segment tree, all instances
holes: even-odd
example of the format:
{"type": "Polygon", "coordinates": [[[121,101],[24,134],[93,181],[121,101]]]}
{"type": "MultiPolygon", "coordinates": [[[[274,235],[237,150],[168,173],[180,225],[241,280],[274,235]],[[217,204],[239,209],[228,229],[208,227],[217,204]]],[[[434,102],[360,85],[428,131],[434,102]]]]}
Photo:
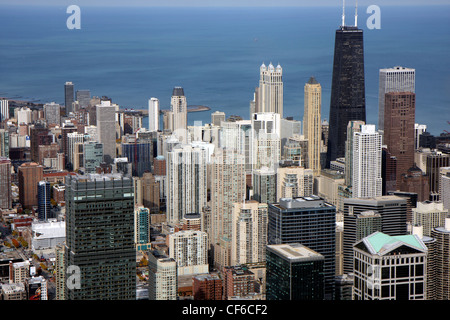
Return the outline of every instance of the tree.
{"type": "Polygon", "coordinates": [[[12,243],[16,248],[20,247],[20,246],[19,242],[15,239],[13,237],[12,242],[12,243]]]}

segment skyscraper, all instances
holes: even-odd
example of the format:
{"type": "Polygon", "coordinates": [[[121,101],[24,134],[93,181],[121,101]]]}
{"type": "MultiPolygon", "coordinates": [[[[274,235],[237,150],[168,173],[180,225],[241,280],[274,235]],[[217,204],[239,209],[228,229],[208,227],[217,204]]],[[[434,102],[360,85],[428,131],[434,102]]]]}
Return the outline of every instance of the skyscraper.
{"type": "Polygon", "coordinates": [[[256,113],[252,115],[251,145],[252,149],[251,156],[251,163],[253,167],[253,170],[262,168],[263,166],[275,171],[281,158],[281,139],[280,116],[278,113],[256,113]]]}
{"type": "Polygon", "coordinates": [[[4,129],[0,129],[0,157],[4,157],[9,158],[9,148],[10,150],[9,144],[10,144],[9,140],[10,134],[9,136],[9,131],[4,129]]]}
{"type": "Polygon", "coordinates": [[[232,265],[237,265],[264,262],[266,257],[268,207],[266,203],[259,203],[253,200],[252,201],[248,201],[233,203],[232,225],[231,264],[232,265]]]}
{"type": "Polygon", "coordinates": [[[384,133],[385,111],[385,94],[392,92],[408,92],[415,93],[415,69],[410,68],[406,68],[399,66],[395,66],[397,67],[381,69],[379,71],[379,98],[378,129],[382,134],[384,133]]]}
{"type": "Polygon", "coordinates": [[[0,99],[0,123],[9,119],[9,100],[5,99],[0,99]]]}
{"type": "Polygon", "coordinates": [[[252,164],[251,160],[252,152],[252,124],[251,120],[240,120],[238,121],[228,121],[222,122],[221,126],[220,137],[220,147],[224,149],[233,150],[245,156],[245,168],[246,174],[252,174],[252,164]]]}
{"type": "Polygon", "coordinates": [[[76,93],[76,99],[81,107],[88,107],[90,103],[91,97],[91,95],[90,90],[77,90],[76,93]]]}
{"type": "Polygon", "coordinates": [[[132,163],[132,172],[133,176],[137,176],[142,177],[145,171],[152,172],[153,154],[153,145],[152,140],[148,139],[140,139],[133,135],[127,135],[122,137],[122,156],[127,158],[128,162],[132,163]]]}
{"type": "Polygon", "coordinates": [[[86,173],[94,173],[96,169],[103,161],[103,144],[95,141],[88,141],[83,143],[83,166],[86,173]]]}
{"type": "Polygon", "coordinates": [[[268,244],[283,244],[300,243],[312,250],[324,256],[324,277],[325,299],[333,299],[334,295],[335,279],[336,241],[336,208],[317,196],[311,196],[292,199],[282,199],[276,204],[269,204],[268,235],[268,244]]]}
{"type": "Polygon", "coordinates": [[[74,101],[74,86],[72,82],[66,82],[64,86],[65,98],[65,111],[67,116],[70,112],[73,112],[73,108],[72,104],[74,101]]]}
{"type": "Polygon", "coordinates": [[[173,131],[175,136],[183,142],[187,144],[187,102],[186,97],[184,93],[184,89],[181,87],[175,87],[172,94],[171,101],[171,110],[173,113],[173,131]]]}
{"type": "Polygon", "coordinates": [[[410,168],[414,166],[414,156],[415,144],[414,140],[415,130],[415,94],[411,92],[391,92],[385,94],[384,117],[384,142],[392,156],[396,156],[396,167],[397,185],[400,185],[401,176],[407,172],[410,168]]]}
{"type": "Polygon", "coordinates": [[[233,203],[239,202],[245,199],[246,193],[246,186],[245,165],[244,156],[234,150],[221,149],[217,149],[212,157],[211,171],[211,205],[212,213],[211,217],[212,229],[210,230],[211,242],[213,246],[221,246],[224,253],[225,261],[216,261],[213,263],[228,265],[231,253],[228,249],[230,248],[232,236],[233,203]]]}
{"type": "Polygon", "coordinates": [[[344,214],[343,246],[343,273],[353,273],[353,246],[355,243],[377,231],[382,231],[382,219],[379,213],[372,211],[351,212],[345,211],[344,214]]]}
{"type": "Polygon", "coordinates": [[[152,97],[148,102],[148,111],[149,127],[149,131],[158,131],[159,129],[159,116],[160,118],[159,111],[160,113],[159,100],[156,98],[152,97]]]}
{"type": "Polygon", "coordinates": [[[174,259],[177,263],[177,275],[184,275],[203,274],[208,273],[208,253],[207,241],[208,236],[206,232],[191,230],[183,230],[168,235],[169,257],[174,259]]]}
{"type": "Polygon", "coordinates": [[[79,266],[79,280],[80,288],[76,289],[66,285],[65,297],[69,300],[134,300],[136,296],[136,252],[134,240],[134,196],[132,180],[119,174],[90,174],[85,176],[79,175],[66,177],[66,241],[65,245],[66,269],[70,266],[79,266]]]}
{"type": "Polygon", "coordinates": [[[0,156],[0,209],[7,209],[11,208],[12,204],[11,185],[11,162],[8,158],[0,156]]]}
{"type": "Polygon", "coordinates": [[[420,238],[416,235],[390,236],[381,232],[376,232],[357,242],[354,246],[354,285],[353,294],[354,300],[426,300],[426,277],[427,255],[428,249],[420,238]]]}
{"type": "Polygon", "coordinates": [[[40,181],[38,184],[38,216],[39,220],[44,221],[48,220],[51,216],[51,211],[50,213],[51,207],[51,191],[50,182],[46,181],[40,181]]]}
{"type": "Polygon", "coordinates": [[[116,119],[115,114],[118,109],[118,106],[109,102],[111,101],[101,101],[101,105],[96,105],[96,110],[97,126],[99,142],[103,144],[104,161],[110,164],[116,156],[116,119]]]}
{"type": "Polygon", "coordinates": [[[281,201],[279,199],[286,198],[307,197],[313,194],[313,184],[314,178],[312,169],[306,169],[302,167],[296,166],[291,166],[289,167],[279,167],[277,170],[277,201],[281,201]]]}
{"type": "Polygon", "coordinates": [[[267,254],[266,285],[267,290],[266,294],[267,300],[323,300],[324,296],[324,256],[299,243],[293,243],[291,244],[286,244],[268,245],[266,250],[267,254]]]}
{"type": "Polygon", "coordinates": [[[440,300],[450,300],[450,266],[449,262],[450,258],[450,219],[446,218],[443,226],[433,228],[431,232],[431,237],[436,239],[434,253],[435,251],[433,274],[435,286],[431,299],[440,300]]]}
{"type": "Polygon", "coordinates": [[[327,148],[327,159],[326,164],[328,168],[331,161],[345,156],[345,142],[347,139],[347,126],[349,121],[354,120],[359,120],[366,121],[365,98],[364,59],[363,30],[358,28],[355,18],[355,26],[345,26],[345,15],[343,13],[342,25],[336,30],[331,93],[329,128],[329,140],[327,148]]]}
{"type": "Polygon", "coordinates": [[[304,111],[303,130],[303,134],[308,141],[308,168],[313,170],[314,176],[319,175],[321,167],[320,162],[320,152],[321,130],[321,86],[314,77],[311,77],[304,87],[304,111]]]}
{"type": "Polygon", "coordinates": [[[149,300],[177,300],[178,292],[177,264],[174,259],[169,257],[160,251],[156,250],[153,250],[148,253],[149,258],[148,262],[149,274],[149,300]]]}
{"type": "Polygon", "coordinates": [[[344,199],[343,204],[344,214],[354,214],[361,213],[364,211],[373,211],[381,215],[382,223],[382,227],[381,232],[392,236],[403,235],[407,233],[407,225],[406,221],[407,217],[407,200],[401,197],[392,195],[384,196],[370,198],[352,198],[344,199]]]}
{"type": "Polygon", "coordinates": [[[137,207],[134,212],[135,213],[134,222],[134,234],[135,238],[136,250],[147,250],[151,248],[150,227],[150,222],[151,222],[149,209],[144,207],[137,207]]]}
{"type": "Polygon", "coordinates": [[[431,237],[431,233],[434,227],[441,227],[445,225],[445,220],[449,215],[449,210],[445,209],[442,202],[434,202],[426,201],[424,202],[417,202],[416,208],[412,208],[413,218],[412,225],[417,226],[422,226],[422,235],[426,236],[431,237]]]}
{"type": "Polygon", "coordinates": [[[361,125],[361,132],[355,132],[353,136],[352,183],[352,196],[358,198],[367,198],[381,196],[382,194],[382,180],[381,176],[382,158],[382,137],[375,129],[375,125],[361,125]]]}
{"type": "Polygon", "coordinates": [[[190,145],[179,145],[174,147],[171,151],[167,153],[167,166],[166,203],[167,207],[166,212],[168,222],[176,223],[180,221],[186,213],[201,212],[202,208],[206,205],[207,197],[207,150],[201,146],[197,147],[190,145]]]}
{"type": "Polygon", "coordinates": [[[345,151],[345,182],[346,186],[351,187],[353,182],[353,147],[354,139],[353,137],[355,132],[361,132],[361,126],[366,124],[365,122],[356,120],[357,121],[349,121],[347,128],[347,139],[345,143],[346,148],[345,151]]]}
{"type": "Polygon", "coordinates": [[[277,182],[276,171],[270,170],[266,167],[264,167],[258,170],[254,170],[252,175],[253,199],[261,203],[277,203],[277,182]]]}
{"type": "Polygon", "coordinates": [[[282,69],[279,63],[276,68],[270,63],[268,67],[263,63],[260,68],[260,78],[258,92],[259,96],[258,100],[258,104],[256,107],[256,113],[261,113],[270,112],[277,113],[283,118],[283,92],[282,69]]]}
{"type": "Polygon", "coordinates": [[[61,109],[60,105],[55,103],[56,102],[52,102],[44,105],[43,110],[44,108],[44,116],[47,122],[47,125],[54,124],[55,124],[59,126],[61,125],[61,118],[60,109],[61,109]]]}
{"type": "Polygon", "coordinates": [[[428,176],[429,180],[429,184],[430,196],[429,200],[436,201],[440,201],[440,173],[441,168],[450,166],[450,155],[439,151],[432,151],[426,155],[426,172],[428,176]]]}
{"type": "Polygon", "coordinates": [[[24,208],[30,209],[34,206],[38,206],[38,183],[43,180],[43,166],[33,162],[22,164],[18,169],[19,191],[19,201],[24,208]]]}

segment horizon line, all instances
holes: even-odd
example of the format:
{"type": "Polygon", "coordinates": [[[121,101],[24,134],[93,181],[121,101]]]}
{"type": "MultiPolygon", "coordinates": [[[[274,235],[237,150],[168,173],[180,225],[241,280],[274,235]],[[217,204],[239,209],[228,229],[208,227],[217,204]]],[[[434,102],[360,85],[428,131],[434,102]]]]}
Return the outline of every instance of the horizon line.
{"type": "MultiPolygon", "coordinates": [[[[99,4],[86,3],[82,4],[76,4],[80,7],[113,8],[111,7],[134,8],[150,8],[154,7],[165,8],[282,8],[325,8],[323,7],[336,8],[340,6],[329,4],[316,4],[312,5],[302,4],[266,4],[252,5],[246,4],[240,5],[232,4],[228,5],[224,4],[212,5],[203,5],[205,4],[197,5],[184,5],[175,4],[171,5],[165,4],[99,4]]],[[[383,7],[433,7],[442,6],[449,7],[450,3],[421,3],[409,4],[389,3],[378,6],[383,7]]],[[[45,3],[0,3],[0,6],[29,7],[67,7],[67,4],[45,3]]]]}

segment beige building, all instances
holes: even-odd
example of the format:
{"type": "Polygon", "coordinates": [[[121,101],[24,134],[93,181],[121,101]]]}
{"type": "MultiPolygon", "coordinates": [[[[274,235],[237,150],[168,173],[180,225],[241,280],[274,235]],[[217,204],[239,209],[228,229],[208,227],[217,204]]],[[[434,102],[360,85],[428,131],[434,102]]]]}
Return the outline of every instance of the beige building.
{"type": "Polygon", "coordinates": [[[232,240],[231,249],[231,260],[230,262],[231,266],[252,263],[256,263],[265,261],[265,249],[267,242],[268,204],[262,203],[253,200],[251,201],[246,201],[233,204],[232,240]]]}
{"type": "Polygon", "coordinates": [[[155,250],[149,252],[148,267],[149,265],[149,287],[148,285],[149,300],[177,300],[177,290],[178,286],[177,279],[177,263],[174,259],[167,256],[159,251],[155,250]]]}
{"type": "Polygon", "coordinates": [[[308,168],[313,170],[314,176],[319,176],[321,167],[320,160],[321,136],[321,86],[314,77],[311,77],[304,87],[304,107],[303,130],[303,134],[308,141],[308,168]]]}
{"type": "Polygon", "coordinates": [[[277,169],[277,202],[282,198],[292,198],[299,197],[308,196],[313,194],[313,169],[306,169],[302,167],[294,166],[289,167],[281,167],[277,169]]]}
{"type": "MultiPolygon", "coordinates": [[[[208,231],[211,238],[211,244],[215,247],[214,252],[220,252],[229,258],[219,260],[223,262],[229,261],[230,251],[226,248],[230,248],[229,244],[232,233],[232,223],[233,203],[245,200],[246,192],[245,159],[243,155],[233,150],[219,149],[212,155],[211,174],[211,227],[208,231]],[[220,246],[221,248],[215,248],[220,246]]],[[[220,263],[215,260],[215,264],[220,263]]]]}
{"type": "Polygon", "coordinates": [[[175,87],[172,94],[171,101],[171,110],[173,114],[173,132],[175,136],[183,142],[187,144],[187,102],[186,98],[184,94],[184,89],[181,87],[175,87]]]}
{"type": "Polygon", "coordinates": [[[26,292],[24,283],[13,283],[11,284],[3,284],[0,291],[2,299],[5,300],[26,300],[27,293],[26,292]]]}
{"type": "Polygon", "coordinates": [[[29,276],[30,275],[29,273],[30,265],[29,261],[25,261],[21,262],[18,262],[14,263],[10,262],[9,277],[9,282],[10,284],[15,283],[24,283],[29,276]]]}
{"type": "Polygon", "coordinates": [[[416,208],[412,208],[413,218],[413,225],[423,226],[423,235],[427,236],[431,236],[431,231],[436,227],[445,226],[445,219],[449,217],[449,210],[445,209],[442,202],[435,202],[425,201],[423,202],[417,202],[416,208]]]}
{"type": "Polygon", "coordinates": [[[337,207],[339,206],[339,195],[338,191],[340,185],[343,185],[345,180],[344,176],[341,172],[333,170],[327,169],[323,169],[319,177],[315,178],[316,182],[315,187],[317,190],[313,193],[323,198],[328,202],[337,207]]]}

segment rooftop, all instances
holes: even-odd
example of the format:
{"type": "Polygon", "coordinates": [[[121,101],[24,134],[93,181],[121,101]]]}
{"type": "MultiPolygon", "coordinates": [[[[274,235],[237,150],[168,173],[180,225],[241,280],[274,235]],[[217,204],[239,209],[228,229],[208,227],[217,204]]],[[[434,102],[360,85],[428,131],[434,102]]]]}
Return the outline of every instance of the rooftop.
{"type": "Polygon", "coordinates": [[[298,243],[291,244],[286,244],[268,245],[268,249],[272,251],[278,255],[293,262],[307,261],[316,260],[323,260],[324,256],[309,248],[305,246],[298,243]]]}
{"type": "Polygon", "coordinates": [[[384,254],[391,251],[396,248],[402,245],[406,245],[414,248],[419,251],[427,251],[427,248],[424,243],[420,240],[418,236],[414,235],[391,236],[378,231],[362,239],[362,240],[366,245],[371,254],[384,254]]]}
{"type": "Polygon", "coordinates": [[[311,195],[306,197],[286,198],[281,198],[278,204],[271,204],[274,206],[282,210],[291,209],[302,209],[324,207],[332,207],[332,205],[328,203],[323,199],[315,195],[311,195]]]}

